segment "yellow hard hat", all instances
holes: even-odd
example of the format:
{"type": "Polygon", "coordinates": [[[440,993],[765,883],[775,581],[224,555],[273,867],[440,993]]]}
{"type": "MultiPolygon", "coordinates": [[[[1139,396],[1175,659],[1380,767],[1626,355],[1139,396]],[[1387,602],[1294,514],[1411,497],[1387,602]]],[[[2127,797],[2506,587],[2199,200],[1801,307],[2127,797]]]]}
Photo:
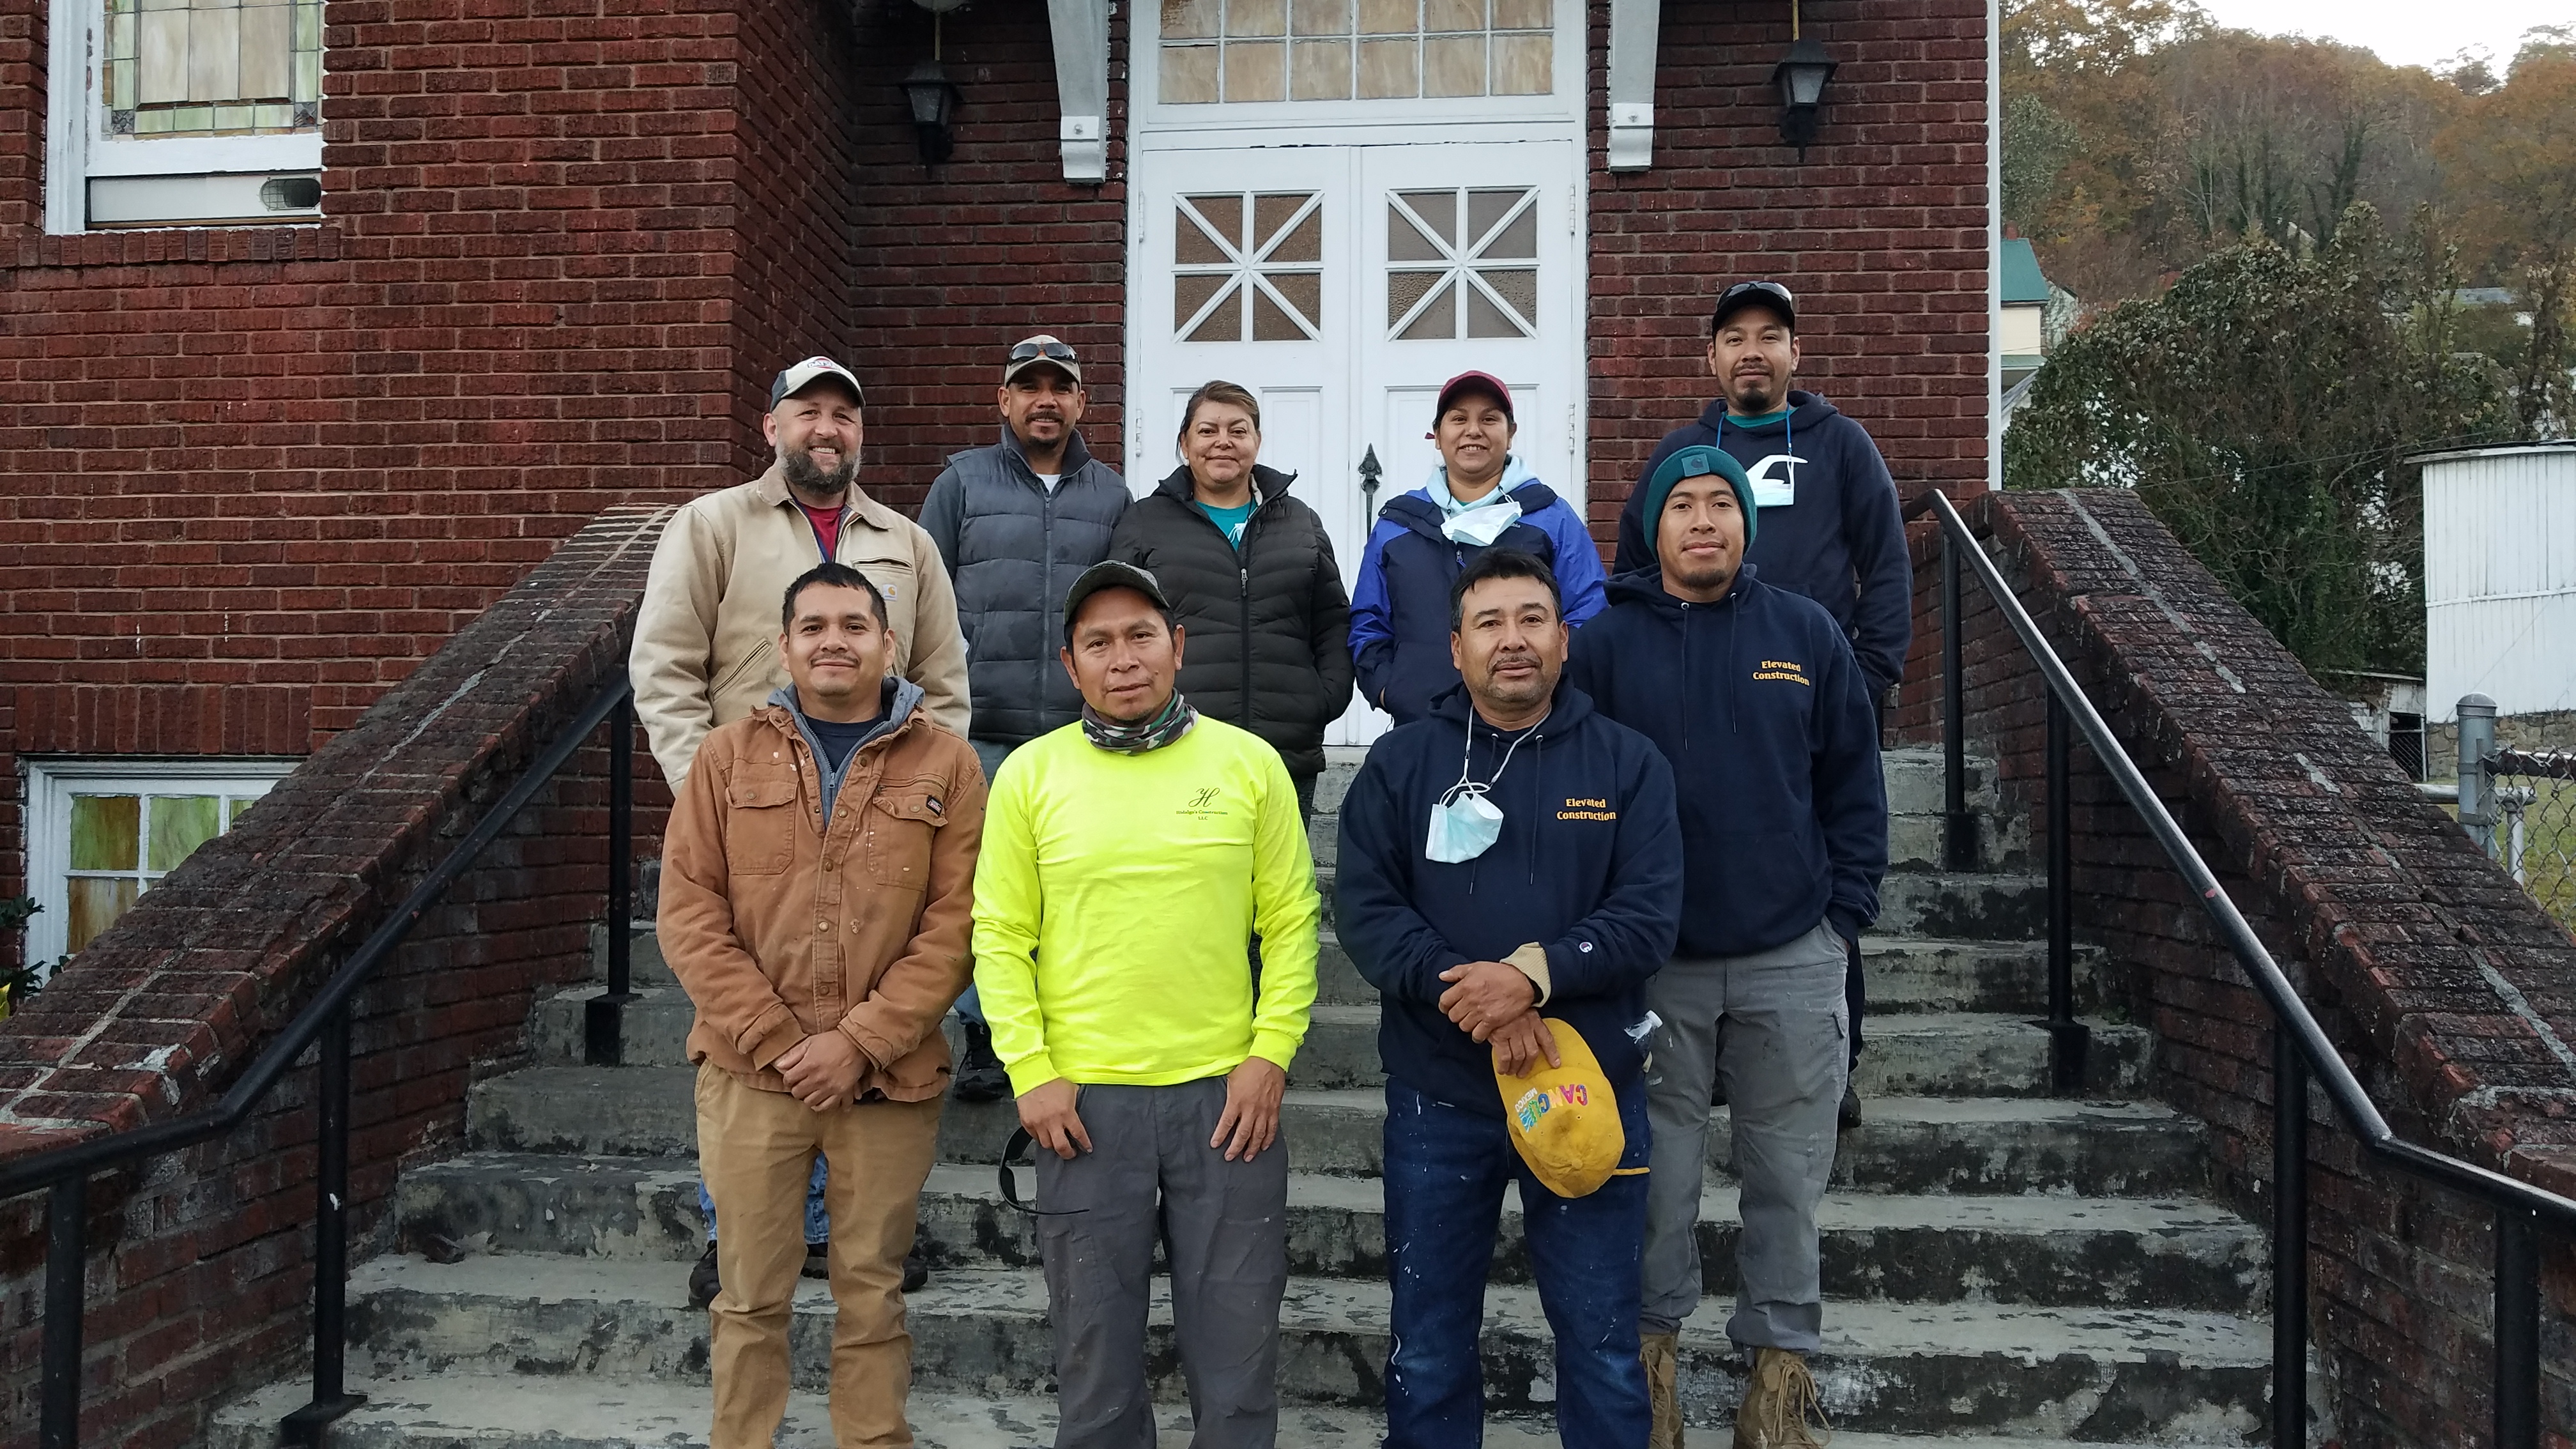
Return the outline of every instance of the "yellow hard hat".
{"type": "Polygon", "coordinates": [[[1624,1130],[1613,1088],[1590,1046],[1576,1029],[1561,1019],[1543,1018],[1555,1040],[1562,1066],[1549,1066],[1543,1055],[1526,1077],[1496,1076],[1511,1140],[1537,1180],[1560,1198],[1589,1196],[1617,1173],[1625,1148],[1624,1130]]]}

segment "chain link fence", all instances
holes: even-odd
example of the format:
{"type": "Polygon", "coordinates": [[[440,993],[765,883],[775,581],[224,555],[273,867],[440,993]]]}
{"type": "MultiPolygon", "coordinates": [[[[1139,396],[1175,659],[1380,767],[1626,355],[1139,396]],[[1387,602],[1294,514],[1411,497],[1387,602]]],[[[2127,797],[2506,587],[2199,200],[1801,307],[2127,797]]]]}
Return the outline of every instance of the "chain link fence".
{"type": "Polygon", "coordinates": [[[2559,921],[2576,933],[2576,752],[2533,752],[2501,747],[2495,742],[2495,706],[2474,694],[2460,701],[2458,805],[2461,825],[2559,921]]]}

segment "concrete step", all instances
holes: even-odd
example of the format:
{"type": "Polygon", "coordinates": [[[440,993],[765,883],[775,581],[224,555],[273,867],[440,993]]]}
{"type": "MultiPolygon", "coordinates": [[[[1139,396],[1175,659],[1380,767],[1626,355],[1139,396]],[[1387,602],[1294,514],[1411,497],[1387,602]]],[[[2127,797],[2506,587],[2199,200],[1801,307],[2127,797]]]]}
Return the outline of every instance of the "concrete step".
{"type": "MultiPolygon", "coordinates": [[[[2046,950],[2044,941],[1955,939],[1873,932],[1862,938],[1872,1013],[1914,1011],[1981,1012],[2033,1015],[2046,1011],[2046,950]]],[[[594,945],[593,983],[540,1004],[532,1021],[535,1049],[543,1060],[578,1061],[582,1055],[581,1001],[605,988],[605,946],[594,945]]],[[[1321,931],[1318,942],[1318,1000],[1320,1004],[1374,1006],[1379,999],[1331,930],[1321,931]]],[[[678,992],[677,985],[649,923],[630,937],[630,981],[638,990],[678,992]]],[[[2095,1013],[2116,996],[2103,954],[2093,947],[2077,947],[2074,964],[2078,1011],[2095,1013]]],[[[686,1037],[685,1015],[675,1025],[656,1026],[630,1015],[630,1060],[662,1060],[658,1030],[675,1046],[686,1037]]]]}
{"type": "MultiPolygon", "coordinates": [[[[331,1442],[345,1449],[698,1449],[708,1444],[709,1390],[696,1384],[595,1379],[572,1391],[560,1379],[456,1373],[352,1381],[350,1389],[368,1396],[365,1406],[331,1426],[331,1442]]],[[[1027,1449],[1052,1443],[1056,1420],[1054,1401],[1044,1397],[977,1397],[916,1391],[908,1397],[907,1414],[919,1449],[1027,1449]]],[[[219,1410],[205,1438],[206,1449],[273,1449],[279,1419],[309,1398],[309,1384],[290,1380],[219,1410]]],[[[1282,1449],[1371,1449],[1383,1436],[1383,1419],[1363,1411],[1297,1404],[1283,1409],[1278,1442],[1282,1449]]],[[[1983,1436],[1923,1437],[1845,1433],[1832,1440],[1839,1449],[2074,1449],[2073,1441],[1983,1436]]],[[[779,1449],[834,1449],[822,1396],[797,1394],[776,1440],[779,1449]]],[[[1542,1416],[1488,1416],[1482,1438],[1492,1449],[1547,1449],[1558,1441],[1552,1420],[1542,1416]]],[[[1157,1406],[1159,1449],[1189,1449],[1191,1416],[1183,1404],[1157,1406]]]]}
{"type": "MultiPolygon", "coordinates": [[[[1986,942],[2032,943],[2045,934],[2046,885],[2043,877],[2002,873],[1898,869],[1883,878],[1880,891],[1881,912],[1864,941],[1916,938],[1986,942]]],[[[635,920],[630,948],[631,978],[638,985],[674,984],[652,933],[651,919],[635,920]]],[[[1334,869],[1328,861],[1318,866],[1322,922],[1328,942],[1334,926],[1334,869]]],[[[595,927],[592,934],[593,975],[604,980],[606,972],[605,931],[595,927]]],[[[1326,989],[1352,1001],[1348,988],[1326,980],[1326,989]]]]}
{"type": "MultiPolygon", "coordinates": [[[[1841,1139],[1835,1170],[1836,1183],[1879,1192],[2064,1193],[2096,1197],[2194,1195],[2206,1189],[2205,1131],[2157,1102],[2039,1099],[1889,1097],[1865,1101],[1865,1122],[1841,1139]]],[[[467,1128],[472,1149],[694,1158],[695,1138],[692,1071],[677,1067],[541,1067],[490,1078],[470,1088],[467,1128]]],[[[1377,1089],[1290,1090],[1282,1122],[1293,1165],[1303,1172],[1374,1176],[1381,1162],[1384,1095],[1377,1089]]],[[[952,1103],[941,1116],[940,1161],[956,1163],[995,1163],[1017,1119],[1010,1103],[952,1103]]],[[[1723,1170],[1732,1157],[1721,1108],[1712,1123],[1710,1161],[1723,1170]]]]}
{"type": "MultiPolygon", "coordinates": [[[[1877,1299],[2150,1307],[2242,1312],[2260,1308],[2268,1263],[2265,1240],[2252,1224],[2211,1204],[2182,1200],[1891,1195],[1842,1192],[1828,1196],[1821,1215],[1823,1289],[1833,1303],[1877,1299]]],[[[572,1254],[667,1263],[674,1274],[704,1246],[693,1167],[632,1158],[479,1153],[405,1172],[396,1194],[399,1242],[418,1251],[449,1243],[473,1252],[572,1254]]],[[[1289,1270],[1299,1276],[1381,1278],[1386,1274],[1383,1190],[1377,1180],[1298,1174],[1289,1191],[1289,1270]]],[[[1038,1262],[1033,1220],[1003,1203],[992,1168],[935,1167],[922,1199],[921,1240],[930,1259],[943,1268],[1028,1267],[1038,1262]]],[[[1734,1188],[1713,1182],[1703,1196],[1700,1233],[1706,1290],[1719,1298],[1732,1294],[1740,1216],[1734,1188]]],[[[1532,1282],[1522,1242],[1517,1198],[1507,1200],[1492,1282],[1532,1282]]]]}
{"type": "MultiPolygon", "coordinates": [[[[2004,1096],[2044,1094],[2049,1080],[2049,1036],[2025,1018],[1976,1013],[1891,1013],[1871,1017],[1857,1079],[1865,1096],[2004,1096]]],[[[1382,1086],[1384,1078],[1377,1041],[1381,1010],[1374,1002],[1364,1005],[1324,1004],[1312,1009],[1308,1033],[1291,1071],[1292,1085],[1318,1089],[1382,1086]]],[[[684,994],[658,987],[626,1008],[623,1061],[631,1065],[681,1065],[687,1061],[683,1043],[694,1013],[684,994]]],[[[2085,1091],[2094,1095],[2129,1095],[2141,1089],[2152,1044],[2150,1034],[2137,1027],[2096,1023],[2086,1060],[2085,1091]]],[[[602,989],[582,986],[540,1002],[531,1021],[532,1043],[541,1062],[577,1066],[584,1056],[583,1005],[602,989]]],[[[963,1051],[962,1033],[951,1019],[952,1049],[963,1051]]]]}
{"type": "MultiPolygon", "coordinates": [[[[1827,1414],[1854,1431],[2054,1433],[2073,1438],[2243,1437],[2255,1429],[2267,1395],[2269,1328],[2248,1317],[2163,1310],[1840,1302],[1827,1311],[1825,1349],[1813,1359],[1827,1414]]],[[[359,1266],[348,1285],[353,1368],[360,1376],[478,1371],[705,1381],[705,1314],[684,1307],[684,1284],[668,1265],[546,1256],[471,1257],[450,1266],[390,1255],[359,1266]]],[[[1034,1269],[941,1272],[907,1304],[916,1384],[927,1390],[1036,1396],[1053,1377],[1043,1281],[1034,1269]]],[[[1281,1396],[1292,1403],[1366,1409],[1378,1399],[1386,1345],[1387,1288],[1381,1282],[1292,1278],[1282,1307],[1281,1396]]],[[[1486,1289],[1482,1346],[1489,1409],[1533,1416],[1553,1409],[1554,1345],[1532,1288],[1496,1284],[1486,1289]]],[[[1742,1389],[1741,1358],[1722,1335],[1726,1303],[1709,1302],[1683,1330],[1681,1392],[1687,1415],[1706,1425],[1727,1421],[1742,1389]]],[[[800,1282],[791,1339],[795,1382],[811,1391],[827,1383],[830,1300],[826,1284],[800,1282]]],[[[1182,1400],[1166,1302],[1158,1292],[1147,1356],[1159,1400],[1182,1400]]]]}

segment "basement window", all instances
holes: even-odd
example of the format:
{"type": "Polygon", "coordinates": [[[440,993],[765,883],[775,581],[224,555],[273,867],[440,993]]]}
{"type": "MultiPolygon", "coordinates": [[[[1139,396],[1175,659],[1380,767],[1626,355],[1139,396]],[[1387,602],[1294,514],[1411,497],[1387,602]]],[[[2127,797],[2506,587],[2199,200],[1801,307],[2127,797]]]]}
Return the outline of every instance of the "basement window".
{"type": "Polygon", "coordinates": [[[48,128],[47,228],[57,233],[147,227],[267,224],[313,220],[320,216],[321,0],[52,0],[51,75],[79,81],[53,86],[48,128]]]}
{"type": "Polygon", "coordinates": [[[130,758],[26,760],[29,891],[40,908],[27,924],[25,961],[54,962],[79,951],[206,841],[231,829],[247,808],[301,761],[290,759],[187,759],[159,761],[130,758]]]}

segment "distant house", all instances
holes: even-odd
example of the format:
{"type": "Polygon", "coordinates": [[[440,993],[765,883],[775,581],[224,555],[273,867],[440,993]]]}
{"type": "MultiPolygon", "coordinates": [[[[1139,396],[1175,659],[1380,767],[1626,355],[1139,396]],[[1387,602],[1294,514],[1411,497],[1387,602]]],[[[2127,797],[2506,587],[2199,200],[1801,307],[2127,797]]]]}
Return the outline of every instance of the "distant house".
{"type": "Polygon", "coordinates": [[[2002,354],[2003,384],[2008,392],[2040,368],[2051,340],[2046,322],[2053,288],[2041,270],[2031,242],[2025,238],[2008,236],[2002,241],[2000,350],[2002,354]]]}

